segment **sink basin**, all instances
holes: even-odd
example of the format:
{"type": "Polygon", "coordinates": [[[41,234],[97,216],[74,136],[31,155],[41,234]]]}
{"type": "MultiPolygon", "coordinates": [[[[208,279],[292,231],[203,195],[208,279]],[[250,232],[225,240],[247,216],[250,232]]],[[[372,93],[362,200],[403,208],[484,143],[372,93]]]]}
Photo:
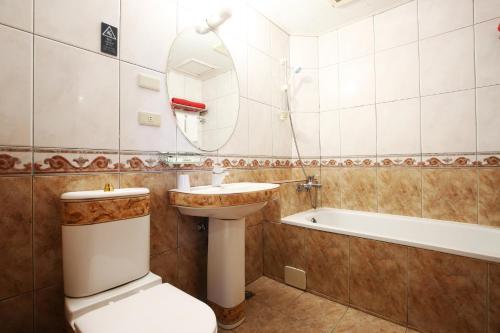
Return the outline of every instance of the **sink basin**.
{"type": "Polygon", "coordinates": [[[190,191],[182,191],[177,189],[169,191],[170,204],[178,208],[181,214],[193,216],[210,217],[221,219],[239,219],[251,214],[259,210],[265,206],[268,200],[272,199],[278,192],[279,185],[267,183],[229,183],[219,187],[211,186],[202,186],[190,188],[190,191]]]}
{"type": "Polygon", "coordinates": [[[169,200],[171,205],[178,208],[181,214],[193,216],[209,217],[208,232],[207,292],[207,301],[216,314],[219,326],[225,329],[231,329],[240,325],[245,319],[244,309],[245,297],[245,217],[263,208],[269,200],[278,198],[280,185],[267,183],[234,183],[224,184],[220,187],[208,186],[193,187],[189,191],[169,190],[169,200]]]}

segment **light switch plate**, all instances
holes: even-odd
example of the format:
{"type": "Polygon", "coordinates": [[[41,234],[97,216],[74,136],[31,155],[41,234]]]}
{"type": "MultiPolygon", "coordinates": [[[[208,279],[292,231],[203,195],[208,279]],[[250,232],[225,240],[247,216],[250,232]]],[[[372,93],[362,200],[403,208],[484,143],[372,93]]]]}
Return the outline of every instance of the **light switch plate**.
{"type": "Polygon", "coordinates": [[[147,126],[151,126],[160,127],[161,125],[161,116],[160,114],[144,112],[139,112],[138,114],[138,118],[139,124],[147,126]]]}
{"type": "Polygon", "coordinates": [[[147,89],[155,91],[160,91],[161,81],[159,78],[147,75],[141,73],[138,77],[138,86],[147,89]]]}

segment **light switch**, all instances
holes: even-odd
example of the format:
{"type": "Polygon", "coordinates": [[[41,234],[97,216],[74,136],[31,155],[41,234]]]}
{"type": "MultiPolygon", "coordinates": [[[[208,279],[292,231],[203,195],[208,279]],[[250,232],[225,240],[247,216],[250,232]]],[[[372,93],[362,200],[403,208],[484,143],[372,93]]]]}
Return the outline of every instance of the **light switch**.
{"type": "Polygon", "coordinates": [[[161,125],[161,116],[160,114],[144,112],[139,112],[138,115],[139,124],[147,126],[151,126],[160,127],[161,125]]]}
{"type": "Polygon", "coordinates": [[[161,81],[159,78],[147,75],[141,73],[138,77],[138,85],[143,88],[155,91],[160,91],[161,81]]]}

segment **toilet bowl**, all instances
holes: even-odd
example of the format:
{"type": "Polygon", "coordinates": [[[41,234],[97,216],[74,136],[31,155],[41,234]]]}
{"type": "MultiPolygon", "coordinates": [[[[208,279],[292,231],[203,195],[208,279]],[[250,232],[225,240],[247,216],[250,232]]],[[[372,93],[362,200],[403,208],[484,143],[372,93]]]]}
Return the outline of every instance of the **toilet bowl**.
{"type": "Polygon", "coordinates": [[[216,315],[208,305],[167,283],[162,283],[161,278],[149,271],[149,243],[150,205],[149,190],[144,188],[134,188],[109,191],[85,191],[64,193],[61,197],[63,209],[62,237],[63,241],[63,269],[65,300],[65,314],[71,330],[80,333],[138,332],[159,333],[217,333],[216,315]]]}

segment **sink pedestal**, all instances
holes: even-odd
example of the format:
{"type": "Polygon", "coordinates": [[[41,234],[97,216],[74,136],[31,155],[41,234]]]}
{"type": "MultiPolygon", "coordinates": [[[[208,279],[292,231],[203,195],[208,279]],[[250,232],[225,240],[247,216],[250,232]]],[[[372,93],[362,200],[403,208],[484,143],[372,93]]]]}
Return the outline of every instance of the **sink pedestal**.
{"type": "Polygon", "coordinates": [[[187,191],[175,190],[169,190],[169,201],[171,205],[178,208],[181,214],[192,216],[209,217],[208,238],[207,296],[209,304],[215,312],[219,326],[225,329],[231,329],[240,325],[245,319],[245,217],[263,208],[269,200],[279,199],[279,185],[266,183],[233,183],[223,185],[219,187],[207,186],[194,187],[187,191]]]}
{"type": "Polygon", "coordinates": [[[225,329],[231,329],[240,325],[245,319],[244,307],[245,297],[245,219],[220,219],[209,217],[208,240],[207,294],[208,301],[216,314],[219,326],[225,329]]]}

